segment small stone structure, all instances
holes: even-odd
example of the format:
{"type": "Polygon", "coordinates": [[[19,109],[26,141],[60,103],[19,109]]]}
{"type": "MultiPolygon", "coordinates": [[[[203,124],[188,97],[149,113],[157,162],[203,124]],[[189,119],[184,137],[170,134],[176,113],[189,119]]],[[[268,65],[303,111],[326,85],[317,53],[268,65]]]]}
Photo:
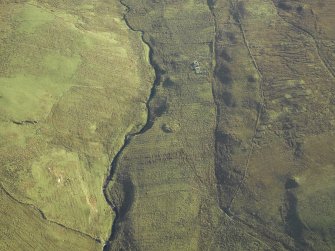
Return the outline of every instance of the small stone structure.
{"type": "Polygon", "coordinates": [[[192,69],[194,70],[196,74],[201,74],[201,70],[200,65],[198,61],[192,61],[194,62],[190,65],[192,65],[192,69]]]}

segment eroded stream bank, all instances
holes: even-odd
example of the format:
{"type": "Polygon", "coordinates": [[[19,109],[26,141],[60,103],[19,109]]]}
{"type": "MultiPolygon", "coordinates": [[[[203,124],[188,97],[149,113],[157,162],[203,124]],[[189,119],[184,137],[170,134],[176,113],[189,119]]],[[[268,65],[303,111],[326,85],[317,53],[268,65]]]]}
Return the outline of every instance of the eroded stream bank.
{"type": "MultiPolygon", "coordinates": [[[[255,4],[244,1],[144,1],[124,0],[129,9],[124,18],[131,29],[142,33],[142,39],[150,48],[150,62],[156,73],[156,79],[147,103],[148,115],[147,123],[141,130],[126,137],[124,144],[111,164],[111,173],[104,186],[104,193],[116,215],[111,236],[104,250],[229,250],[238,245],[239,249],[253,250],[256,246],[263,250],[295,250],[302,242],[291,233],[291,216],[297,217],[295,203],[281,202],[285,189],[282,179],[292,171],[291,150],[285,146],[288,142],[295,146],[293,126],[287,129],[286,125],[294,115],[288,113],[286,118],[272,118],[269,114],[276,114],[282,110],[276,103],[269,103],[273,97],[280,99],[292,90],[292,83],[273,83],[266,80],[278,78],[278,72],[272,72],[268,67],[273,57],[263,53],[269,43],[267,34],[252,28],[259,25],[270,33],[275,30],[262,19],[257,19],[255,4]],[[268,167],[273,164],[272,158],[279,156],[274,167],[278,173],[269,172],[268,167]],[[269,150],[282,150],[282,155],[274,156],[269,150]],[[195,61],[200,69],[191,68],[195,61]],[[113,180],[113,187],[108,186],[109,180],[113,180]],[[283,212],[281,217],[278,208],[283,212]]],[[[287,56],[282,49],[293,41],[280,35],[288,32],[282,22],[278,20],[278,55],[287,56]]],[[[262,6],[270,10],[275,7],[270,2],[261,2],[262,6]]],[[[292,36],[296,35],[295,31],[290,31],[292,36]]],[[[281,68],[281,62],[274,62],[281,68]]],[[[292,72],[292,79],[298,77],[292,72]]],[[[286,75],[286,71],[282,70],[281,74],[286,75]]]]}
{"type": "Polygon", "coordinates": [[[117,170],[118,164],[123,152],[131,142],[133,138],[139,135],[144,133],[151,128],[154,122],[154,115],[150,108],[150,103],[154,97],[156,92],[156,88],[160,82],[163,72],[158,65],[154,62],[153,57],[153,50],[148,42],[144,38],[144,32],[140,30],[137,30],[132,27],[127,20],[127,14],[129,11],[129,7],[121,0],[120,2],[126,9],[124,16],[124,20],[129,29],[135,32],[140,32],[143,44],[149,48],[149,62],[154,70],[155,74],[155,78],[148,98],[146,102],[147,116],[147,120],[145,124],[139,131],[127,134],[124,139],[124,143],[111,162],[109,174],[106,179],[103,185],[103,192],[105,197],[108,204],[112,209],[115,215],[115,217],[112,224],[110,237],[106,242],[103,248],[104,251],[110,250],[111,246],[111,241],[115,239],[117,229],[117,225],[120,215],[120,210],[110,197],[107,191],[110,182],[115,179],[115,175],[117,170]]]}
{"type": "Polygon", "coordinates": [[[128,8],[125,18],[126,23],[132,30],[141,32],[143,41],[150,47],[150,62],[156,73],[156,78],[147,103],[148,119],[146,124],[141,130],[126,137],[123,146],[113,161],[110,174],[104,186],[104,192],[109,204],[114,210],[117,216],[113,224],[112,233],[103,250],[150,250],[167,249],[174,245],[176,250],[193,250],[198,246],[197,239],[208,239],[207,233],[203,233],[202,223],[198,216],[200,208],[208,206],[208,193],[215,192],[214,171],[214,147],[215,105],[213,101],[211,80],[212,60],[213,21],[205,0],[194,4],[180,3],[163,3],[148,1],[140,2],[128,0],[123,2],[128,8]],[[201,72],[197,74],[191,66],[194,61],[199,61],[201,72]],[[113,180],[113,187],[108,186],[109,180],[113,180]],[[203,192],[195,192],[198,186],[203,192]]]}

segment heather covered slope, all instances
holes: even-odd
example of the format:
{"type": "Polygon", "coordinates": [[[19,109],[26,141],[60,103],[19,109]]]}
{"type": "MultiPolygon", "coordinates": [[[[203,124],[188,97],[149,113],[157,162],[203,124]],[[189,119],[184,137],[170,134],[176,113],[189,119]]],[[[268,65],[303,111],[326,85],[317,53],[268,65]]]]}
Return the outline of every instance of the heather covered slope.
{"type": "Polygon", "coordinates": [[[265,239],[280,239],[285,249],[311,250],[331,250],[334,245],[334,184],[331,177],[335,175],[334,164],[334,146],[331,142],[334,137],[334,108],[333,101],[335,80],[331,60],[332,54],[324,51],[331,49],[334,33],[323,20],[331,18],[324,8],[335,8],[331,3],[323,7],[319,4],[294,1],[263,1],[251,2],[243,1],[235,2],[227,2],[230,9],[233,25],[229,25],[228,19],[221,10],[225,6],[222,2],[213,6],[216,16],[218,31],[224,33],[230,30],[235,34],[235,41],[228,42],[220,38],[217,44],[217,55],[223,55],[218,61],[218,68],[224,66],[230,70],[232,82],[221,91],[230,92],[236,104],[223,109],[219,124],[224,137],[218,144],[217,160],[220,165],[217,171],[222,179],[219,188],[219,195],[222,199],[221,206],[229,213],[238,214],[238,219],[250,225],[256,232],[262,229],[261,236],[265,239]],[[249,136],[241,135],[240,125],[232,122],[245,120],[245,115],[239,115],[242,111],[254,107],[258,114],[255,124],[242,123],[241,128],[247,127],[250,132],[249,136]],[[236,49],[239,44],[244,47],[246,58],[249,58],[249,67],[241,68],[241,52],[244,48],[236,49]],[[258,85],[259,95],[245,95],[248,89],[258,85]],[[241,78],[241,69],[245,74],[244,80],[237,81],[241,78]],[[254,71],[249,71],[250,65],[254,71]],[[244,155],[241,150],[246,149],[244,155]]]}
{"type": "Polygon", "coordinates": [[[150,104],[154,124],[131,140],[117,161],[115,179],[110,185],[110,198],[114,201],[118,214],[114,226],[109,249],[114,250],[243,250],[332,250],[334,246],[334,140],[334,79],[332,55],[333,37],[331,9],[335,11],[333,4],[291,1],[143,1],[127,0],[123,2],[128,6],[127,21],[132,28],[142,30],[153,51],[153,62],[159,77],[155,94],[150,104]],[[194,60],[198,60],[204,73],[196,74],[191,65],[194,60]]]}
{"type": "Polygon", "coordinates": [[[111,159],[122,144],[124,135],[145,123],[147,114],[145,103],[153,81],[153,74],[148,62],[148,48],[142,43],[140,34],[130,31],[122,19],[123,7],[118,1],[41,1],[1,1],[0,41],[0,159],[1,205],[0,250],[91,250],[100,249],[104,241],[109,235],[113,214],[102,193],[102,186],[107,175],[111,159]]]}
{"type": "Polygon", "coordinates": [[[0,195],[1,205],[0,250],[257,250],[333,250],[335,246],[335,156],[335,29],[335,3],[331,0],[318,1],[306,0],[180,0],[64,1],[1,1],[0,54],[2,58],[0,68],[0,195]]]}

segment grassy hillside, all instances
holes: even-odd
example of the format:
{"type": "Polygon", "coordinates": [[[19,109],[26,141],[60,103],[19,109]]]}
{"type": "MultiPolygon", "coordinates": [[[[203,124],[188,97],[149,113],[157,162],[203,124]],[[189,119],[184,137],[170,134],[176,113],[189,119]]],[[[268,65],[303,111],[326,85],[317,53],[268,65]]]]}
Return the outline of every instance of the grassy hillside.
{"type": "Polygon", "coordinates": [[[140,34],[129,30],[122,19],[123,8],[118,1],[40,1],[1,1],[0,6],[1,17],[0,26],[0,58],[0,181],[4,189],[19,202],[32,204],[43,212],[47,220],[43,220],[33,208],[19,204],[16,209],[15,203],[2,194],[1,207],[6,213],[2,220],[13,227],[6,230],[10,235],[1,233],[2,250],[6,246],[23,250],[69,250],[73,243],[81,242],[75,250],[89,250],[97,245],[90,240],[49,222],[53,221],[103,241],[109,234],[113,215],[102,193],[102,186],[109,170],[110,161],[123,143],[124,135],[130,131],[135,130],[145,122],[147,114],[145,104],[153,79],[153,73],[148,62],[148,48],[142,44],[140,34]],[[39,246],[22,246],[18,238],[23,238],[25,244],[39,240],[39,246]],[[17,217],[22,217],[22,222],[15,221],[17,217]],[[18,246],[14,246],[12,237],[18,246]]]}
{"type": "Polygon", "coordinates": [[[317,1],[307,0],[163,0],[123,0],[121,5],[118,1],[60,0],[8,1],[0,2],[0,59],[0,208],[1,216],[0,250],[174,250],[333,250],[335,217],[334,199],[335,66],[334,62],[335,32],[333,28],[335,5],[332,0],[317,1]],[[106,191],[110,207],[104,197],[102,188],[111,164],[112,170],[106,191]],[[125,21],[121,14],[126,10],[125,21]],[[108,245],[102,247],[108,237],[108,245]]]}
{"type": "Polygon", "coordinates": [[[2,216],[0,220],[1,225],[0,232],[0,250],[70,250],[101,250],[101,244],[89,237],[65,228],[54,223],[51,223],[42,218],[40,213],[30,206],[24,205],[19,203],[5,192],[1,189],[0,194],[1,203],[0,206],[0,212],[2,216]]]}

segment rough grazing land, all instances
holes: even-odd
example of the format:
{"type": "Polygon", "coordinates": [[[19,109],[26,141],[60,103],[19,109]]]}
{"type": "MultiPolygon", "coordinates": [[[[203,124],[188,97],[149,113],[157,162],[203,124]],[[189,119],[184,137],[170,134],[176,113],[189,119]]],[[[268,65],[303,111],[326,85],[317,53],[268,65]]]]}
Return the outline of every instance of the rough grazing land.
{"type": "Polygon", "coordinates": [[[147,113],[145,105],[153,80],[153,72],[148,62],[148,48],[143,45],[139,34],[129,30],[122,18],[123,7],[118,1],[58,1],[40,0],[38,1],[0,1],[0,59],[0,181],[1,185],[0,250],[99,250],[110,233],[110,224],[114,216],[102,193],[102,187],[108,172],[110,161],[121,146],[125,134],[140,127],[146,120],[147,113]]]}
{"type": "Polygon", "coordinates": [[[118,158],[114,178],[109,187],[110,198],[117,212],[110,243],[105,249],[114,250],[332,250],[334,243],[335,210],[334,205],[334,111],[334,31],[330,27],[335,6],[332,2],[298,1],[147,1],[124,0],[124,4],[129,8],[126,17],[129,26],[144,33],[144,39],[152,49],[152,64],[156,71],[157,85],[154,95],[149,104],[153,122],[148,129],[133,137],[118,158]],[[202,70],[202,74],[195,74],[191,65],[194,60],[198,61],[202,70]]]}
{"type": "Polygon", "coordinates": [[[304,250],[331,251],[335,246],[335,0],[139,0],[13,1],[2,0],[0,4],[0,213],[0,250],[229,250],[304,250]]]}

